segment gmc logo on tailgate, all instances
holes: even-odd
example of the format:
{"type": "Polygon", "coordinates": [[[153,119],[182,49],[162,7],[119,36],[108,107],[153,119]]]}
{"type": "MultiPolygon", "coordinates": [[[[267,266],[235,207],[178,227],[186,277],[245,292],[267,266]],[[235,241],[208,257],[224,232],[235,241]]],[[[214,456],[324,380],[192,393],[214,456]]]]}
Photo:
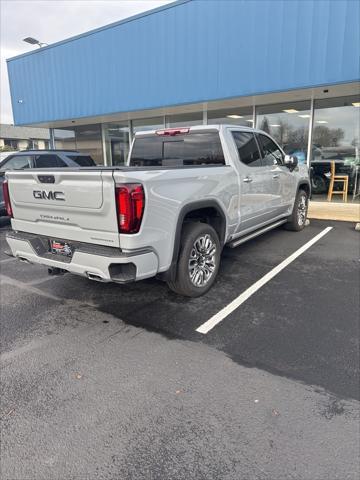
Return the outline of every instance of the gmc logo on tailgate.
{"type": "Polygon", "coordinates": [[[34,190],[33,193],[34,198],[44,200],[50,200],[65,201],[65,196],[64,192],[58,191],[46,191],[34,190]]]}

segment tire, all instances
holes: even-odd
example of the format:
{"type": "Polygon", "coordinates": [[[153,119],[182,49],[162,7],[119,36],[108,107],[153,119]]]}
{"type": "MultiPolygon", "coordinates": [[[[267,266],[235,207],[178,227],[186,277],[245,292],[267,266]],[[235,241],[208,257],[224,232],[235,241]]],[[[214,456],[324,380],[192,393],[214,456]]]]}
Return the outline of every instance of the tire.
{"type": "Polygon", "coordinates": [[[185,224],[182,231],[180,249],[175,280],[168,282],[169,288],[178,294],[189,297],[198,297],[206,293],[212,286],[216,278],[218,271],[220,262],[221,246],[218,236],[214,228],[207,224],[198,222],[185,224]],[[206,250],[209,252],[207,255],[206,250]]]}
{"type": "Polygon", "coordinates": [[[288,218],[288,222],[284,225],[285,229],[292,231],[301,231],[305,226],[307,216],[308,204],[308,194],[303,190],[299,188],[294,204],[293,210],[291,216],[288,218]]]}

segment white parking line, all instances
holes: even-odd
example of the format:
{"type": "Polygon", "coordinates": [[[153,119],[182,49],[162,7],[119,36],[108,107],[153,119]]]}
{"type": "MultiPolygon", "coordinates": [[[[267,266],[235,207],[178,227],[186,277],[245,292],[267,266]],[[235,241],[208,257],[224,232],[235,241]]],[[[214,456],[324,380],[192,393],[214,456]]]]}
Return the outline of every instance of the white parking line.
{"type": "Polygon", "coordinates": [[[203,324],[196,329],[196,331],[203,334],[207,334],[211,330],[235,310],[243,303],[279,273],[287,266],[313,245],[331,230],[334,227],[327,227],[308,242],[301,247],[283,261],[260,279],[252,285],[229,304],[203,324]]]}

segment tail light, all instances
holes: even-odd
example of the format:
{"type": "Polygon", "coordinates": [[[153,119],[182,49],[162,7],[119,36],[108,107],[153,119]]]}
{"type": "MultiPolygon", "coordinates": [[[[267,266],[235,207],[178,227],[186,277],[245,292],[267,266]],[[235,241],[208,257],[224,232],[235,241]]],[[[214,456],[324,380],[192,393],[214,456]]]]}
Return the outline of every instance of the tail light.
{"type": "Polygon", "coordinates": [[[8,216],[13,217],[13,213],[11,205],[9,192],[8,181],[4,179],[2,187],[3,189],[3,196],[5,204],[6,211],[8,216]]]}
{"type": "Polygon", "coordinates": [[[141,184],[124,184],[116,187],[116,199],[118,220],[119,232],[128,234],[137,233],[140,228],[144,210],[145,198],[143,187],[141,184]]]}

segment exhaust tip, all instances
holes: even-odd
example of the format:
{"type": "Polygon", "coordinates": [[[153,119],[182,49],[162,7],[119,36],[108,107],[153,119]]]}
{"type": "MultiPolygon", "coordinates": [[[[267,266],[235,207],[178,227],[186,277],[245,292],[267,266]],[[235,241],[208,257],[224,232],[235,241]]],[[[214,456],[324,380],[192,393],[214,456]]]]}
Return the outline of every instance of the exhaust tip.
{"type": "Polygon", "coordinates": [[[104,280],[100,275],[89,272],[86,272],[87,278],[94,281],[103,282],[104,280]]]}

